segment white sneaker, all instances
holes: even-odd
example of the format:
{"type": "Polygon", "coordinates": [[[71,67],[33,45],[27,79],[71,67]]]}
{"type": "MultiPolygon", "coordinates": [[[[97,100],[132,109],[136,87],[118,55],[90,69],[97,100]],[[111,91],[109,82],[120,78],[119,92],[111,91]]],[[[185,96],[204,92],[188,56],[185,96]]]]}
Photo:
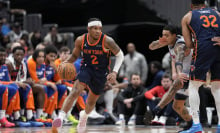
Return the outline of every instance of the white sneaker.
{"type": "Polygon", "coordinates": [[[89,113],[88,117],[93,119],[102,118],[104,119],[105,117],[102,115],[98,113],[94,110],[92,110],[90,114],[89,113]]]}
{"type": "Polygon", "coordinates": [[[129,125],[136,125],[136,119],[129,119],[128,124],[129,125]]]}
{"type": "Polygon", "coordinates": [[[52,123],[52,127],[56,127],[57,128],[62,127],[63,120],[62,122],[61,118],[55,118],[52,123]]]}
{"type": "Polygon", "coordinates": [[[82,132],[84,132],[86,128],[87,118],[88,120],[88,114],[87,116],[84,110],[80,112],[79,117],[79,122],[77,126],[77,129],[79,133],[82,132]]]}
{"type": "Polygon", "coordinates": [[[151,123],[156,122],[160,121],[159,120],[158,116],[155,116],[153,120],[152,119],[151,123]]]}
{"type": "Polygon", "coordinates": [[[163,116],[162,115],[159,119],[158,123],[164,126],[166,123],[167,117],[163,116]]]}
{"type": "Polygon", "coordinates": [[[114,124],[119,125],[125,125],[125,119],[120,119],[114,124]]]}

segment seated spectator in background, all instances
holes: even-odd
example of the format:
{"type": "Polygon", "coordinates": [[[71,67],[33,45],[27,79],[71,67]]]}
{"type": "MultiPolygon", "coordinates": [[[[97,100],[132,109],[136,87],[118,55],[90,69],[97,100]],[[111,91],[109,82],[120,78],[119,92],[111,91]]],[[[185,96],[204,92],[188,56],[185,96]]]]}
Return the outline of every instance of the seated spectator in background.
{"type": "Polygon", "coordinates": [[[8,46],[6,45],[10,45],[10,39],[8,35],[6,35],[2,37],[1,41],[1,45],[5,48],[8,46]]]}
{"type": "Polygon", "coordinates": [[[126,124],[125,123],[125,115],[130,117],[128,123],[128,125],[135,125],[136,123],[136,116],[139,115],[143,115],[145,111],[144,93],[144,88],[141,84],[140,74],[132,74],[131,77],[130,83],[127,88],[123,91],[119,93],[118,100],[118,106],[119,120],[115,123],[118,125],[126,124]]]}
{"type": "Polygon", "coordinates": [[[2,18],[2,23],[1,32],[3,35],[4,36],[9,35],[7,34],[11,31],[10,26],[6,18],[2,18]]]}
{"type": "Polygon", "coordinates": [[[61,45],[63,40],[61,36],[60,35],[57,30],[57,26],[53,26],[51,27],[50,28],[50,32],[45,36],[44,41],[46,43],[49,45],[55,45],[59,50],[60,46],[58,45],[61,45]]]}
{"type": "Polygon", "coordinates": [[[10,10],[7,8],[5,2],[4,4],[4,0],[1,0],[0,3],[0,18],[3,18],[7,19],[8,22],[10,19],[10,10]]]}
{"type": "Polygon", "coordinates": [[[164,56],[162,60],[162,67],[165,71],[166,73],[170,73],[171,71],[171,59],[170,54],[168,51],[164,56]]]}
{"type": "MultiPolygon", "coordinates": [[[[169,89],[169,88],[172,83],[172,81],[169,75],[168,74],[164,74],[162,77],[161,84],[162,84],[161,86],[157,86],[148,91],[146,91],[144,95],[147,100],[147,104],[152,112],[153,108],[154,109],[159,102],[163,96],[169,89]]],[[[171,103],[167,105],[161,112],[160,116],[155,116],[154,120],[152,120],[152,124],[158,123],[157,124],[165,125],[166,123],[167,117],[171,115],[174,112],[172,108],[172,103],[171,103]]]]}
{"type": "Polygon", "coordinates": [[[24,30],[22,30],[22,28],[20,24],[21,23],[15,22],[12,27],[12,32],[11,30],[8,34],[10,38],[10,42],[14,42],[19,41],[24,34],[27,34],[28,36],[28,32],[24,30]]]}
{"type": "Polygon", "coordinates": [[[150,86],[147,87],[148,91],[149,90],[156,86],[161,85],[161,80],[164,73],[164,71],[162,69],[161,63],[158,61],[152,61],[150,64],[150,72],[153,76],[153,80],[150,86]]]}
{"type": "Polygon", "coordinates": [[[128,54],[125,55],[124,61],[120,69],[119,76],[120,77],[124,77],[128,78],[129,82],[130,80],[130,76],[131,78],[132,73],[136,73],[140,75],[141,77],[141,82],[144,84],[146,82],[148,73],[148,69],[147,62],[144,55],[136,51],[135,46],[133,43],[128,43],[127,48],[128,54]]]}
{"type": "Polygon", "coordinates": [[[44,49],[46,47],[44,43],[40,43],[36,46],[35,50],[44,49]]]}
{"type": "Polygon", "coordinates": [[[43,40],[41,36],[41,32],[37,30],[35,30],[32,34],[31,32],[30,38],[30,42],[33,48],[34,46],[34,49],[37,45],[38,44],[42,42],[43,40]]]}

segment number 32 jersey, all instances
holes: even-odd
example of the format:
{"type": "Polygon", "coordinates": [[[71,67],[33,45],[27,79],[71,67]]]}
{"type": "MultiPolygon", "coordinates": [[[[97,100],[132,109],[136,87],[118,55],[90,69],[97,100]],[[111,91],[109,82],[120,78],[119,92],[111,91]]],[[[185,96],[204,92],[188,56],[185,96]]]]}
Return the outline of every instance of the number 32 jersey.
{"type": "Polygon", "coordinates": [[[110,55],[110,51],[104,48],[104,41],[106,37],[106,35],[102,33],[101,33],[97,42],[93,44],[89,43],[88,34],[84,34],[83,36],[83,40],[81,48],[83,52],[82,62],[81,63],[81,67],[89,67],[96,70],[101,70],[108,71],[109,67],[109,63],[110,61],[109,59],[110,55]]]}
{"type": "Polygon", "coordinates": [[[196,49],[198,46],[198,51],[203,52],[211,51],[213,47],[214,42],[210,40],[216,36],[220,36],[220,18],[219,16],[214,9],[210,8],[201,8],[203,9],[196,10],[192,10],[192,15],[190,25],[189,25],[192,31],[194,37],[195,47],[196,49]]]}

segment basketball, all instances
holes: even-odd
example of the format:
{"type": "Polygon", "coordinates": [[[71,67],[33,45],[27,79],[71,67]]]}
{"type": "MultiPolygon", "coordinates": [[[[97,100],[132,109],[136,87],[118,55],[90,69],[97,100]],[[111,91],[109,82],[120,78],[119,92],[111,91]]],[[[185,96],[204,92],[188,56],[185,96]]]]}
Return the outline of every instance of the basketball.
{"type": "Polygon", "coordinates": [[[58,68],[58,73],[61,78],[61,79],[66,80],[74,80],[76,75],[76,70],[74,65],[70,63],[63,63],[65,64],[60,64],[58,68]]]}

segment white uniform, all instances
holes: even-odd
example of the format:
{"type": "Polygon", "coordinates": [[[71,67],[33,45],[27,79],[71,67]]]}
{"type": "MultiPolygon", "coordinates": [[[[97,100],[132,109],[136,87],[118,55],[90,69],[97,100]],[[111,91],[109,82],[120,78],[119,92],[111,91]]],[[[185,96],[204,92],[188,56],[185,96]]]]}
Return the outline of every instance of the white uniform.
{"type": "MultiPolygon", "coordinates": [[[[189,76],[190,71],[191,61],[193,52],[192,48],[191,51],[189,55],[184,57],[183,62],[183,68],[182,72],[188,75],[189,76]]],[[[175,60],[176,56],[176,54],[174,50],[174,49],[176,45],[177,44],[182,43],[180,44],[185,44],[185,42],[183,36],[179,35],[177,35],[177,39],[175,45],[173,46],[168,46],[170,54],[172,59],[175,60]]],[[[177,91],[177,93],[185,94],[186,96],[185,89],[188,89],[186,88],[183,89],[179,89],[181,90],[177,91]]]]}

